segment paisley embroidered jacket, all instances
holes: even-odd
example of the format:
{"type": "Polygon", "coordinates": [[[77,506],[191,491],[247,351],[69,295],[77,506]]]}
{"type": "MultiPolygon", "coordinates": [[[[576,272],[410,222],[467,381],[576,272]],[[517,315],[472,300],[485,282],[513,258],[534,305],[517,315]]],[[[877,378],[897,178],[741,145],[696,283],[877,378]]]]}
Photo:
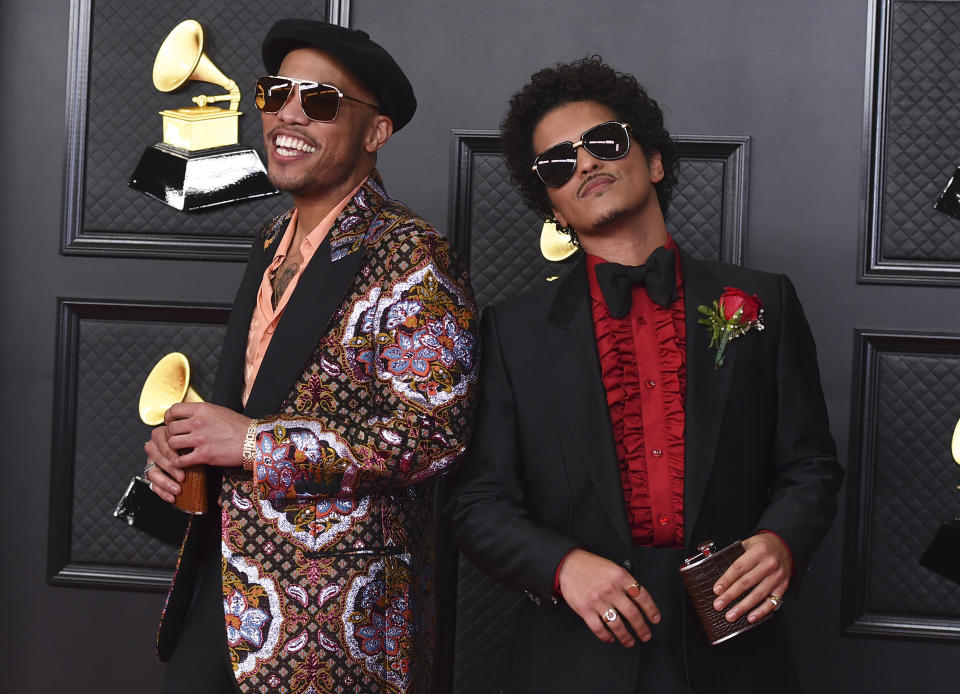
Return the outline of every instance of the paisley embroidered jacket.
{"type": "MultiPolygon", "coordinates": [[[[278,325],[243,413],[260,420],[254,472],[228,468],[219,486],[224,637],[240,691],[300,694],[428,691],[433,654],[433,507],[431,478],[451,466],[466,449],[478,366],[477,316],[465,268],[446,240],[399,202],[389,199],[374,173],[339,216],[329,235],[331,262],[314,274],[308,264],[278,325]]],[[[257,287],[289,220],[289,212],[260,229],[233,311],[218,372],[215,401],[239,409],[244,346],[257,287]]],[[[187,534],[157,640],[161,658],[168,658],[184,618],[195,578],[200,531],[195,522],[187,534]]]]}

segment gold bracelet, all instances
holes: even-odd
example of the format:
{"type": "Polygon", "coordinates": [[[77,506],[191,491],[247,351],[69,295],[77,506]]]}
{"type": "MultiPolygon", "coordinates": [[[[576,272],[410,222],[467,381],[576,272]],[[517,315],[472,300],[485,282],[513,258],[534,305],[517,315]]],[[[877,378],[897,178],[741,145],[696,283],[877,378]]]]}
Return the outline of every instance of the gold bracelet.
{"type": "Polygon", "coordinates": [[[242,455],[242,465],[244,470],[253,470],[256,458],[257,450],[257,439],[259,420],[253,419],[248,427],[243,444],[242,455]]]}

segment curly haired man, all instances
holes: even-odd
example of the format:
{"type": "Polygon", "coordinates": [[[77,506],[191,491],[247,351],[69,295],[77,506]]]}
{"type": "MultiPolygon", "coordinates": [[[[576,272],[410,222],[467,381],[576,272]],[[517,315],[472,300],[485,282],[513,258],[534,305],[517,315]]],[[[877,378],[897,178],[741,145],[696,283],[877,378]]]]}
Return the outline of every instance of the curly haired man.
{"type": "Polygon", "coordinates": [[[660,109],[633,76],[618,72],[595,57],[540,70],[512,100],[502,126],[502,141],[511,175],[531,208],[569,234],[582,250],[566,277],[486,309],[482,322],[481,386],[473,444],[454,481],[448,509],[460,547],[480,568],[531,597],[521,613],[505,692],[794,692],[799,688],[783,619],[768,619],[801,576],[832,521],[842,474],[827,421],[812,336],[792,285],[786,277],[689,257],[670,236],[663,219],[677,178],[678,161],[660,109]],[[752,628],[717,646],[711,646],[684,591],[677,567],[709,537],[720,548],[740,543],[744,552],[712,586],[716,614],[752,628]]]}

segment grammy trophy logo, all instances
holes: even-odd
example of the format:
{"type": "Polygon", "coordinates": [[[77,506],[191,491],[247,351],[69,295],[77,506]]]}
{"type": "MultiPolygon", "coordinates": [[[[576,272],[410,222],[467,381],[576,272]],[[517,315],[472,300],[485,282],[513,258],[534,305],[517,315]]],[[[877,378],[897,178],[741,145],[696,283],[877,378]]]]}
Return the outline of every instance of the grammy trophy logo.
{"type": "Polygon", "coordinates": [[[269,182],[265,169],[257,153],[252,149],[238,144],[239,105],[241,94],[235,82],[218,69],[204,51],[204,30],[197,21],[189,19],[180,23],[167,35],[158,52],[153,69],[153,84],[160,92],[173,92],[191,80],[221,86],[228,93],[212,96],[203,95],[192,98],[196,106],[160,110],[163,124],[163,142],[146,148],[129,182],[129,186],[180,210],[189,211],[278,193],[269,182]],[[220,102],[229,102],[226,109],[213,105],[220,102]]]}

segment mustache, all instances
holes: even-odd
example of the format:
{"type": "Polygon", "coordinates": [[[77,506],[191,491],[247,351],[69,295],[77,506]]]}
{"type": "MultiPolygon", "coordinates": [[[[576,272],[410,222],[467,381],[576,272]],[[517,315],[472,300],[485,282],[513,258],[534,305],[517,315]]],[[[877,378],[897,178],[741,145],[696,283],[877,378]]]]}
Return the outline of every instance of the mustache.
{"type": "Polygon", "coordinates": [[[580,197],[584,189],[593,181],[598,178],[603,177],[608,179],[612,181],[617,179],[610,174],[605,172],[599,172],[592,175],[588,178],[583,181],[579,187],[577,192],[577,196],[580,197]]]}

